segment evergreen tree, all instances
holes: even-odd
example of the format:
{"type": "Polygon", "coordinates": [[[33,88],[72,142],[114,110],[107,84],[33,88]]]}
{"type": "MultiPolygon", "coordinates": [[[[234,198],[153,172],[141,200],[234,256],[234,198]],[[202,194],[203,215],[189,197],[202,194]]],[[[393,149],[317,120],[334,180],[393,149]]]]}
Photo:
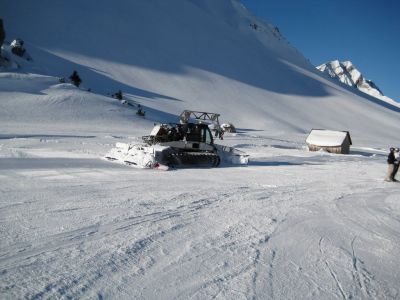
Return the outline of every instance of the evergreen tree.
{"type": "Polygon", "coordinates": [[[79,87],[79,84],[80,86],[82,80],[81,79],[78,74],[77,71],[74,70],[72,75],[69,77],[72,83],[77,87],[79,87]]]}
{"type": "Polygon", "coordinates": [[[115,95],[116,99],[121,100],[123,99],[123,95],[121,90],[118,90],[117,94],[116,92],[115,95]]]}

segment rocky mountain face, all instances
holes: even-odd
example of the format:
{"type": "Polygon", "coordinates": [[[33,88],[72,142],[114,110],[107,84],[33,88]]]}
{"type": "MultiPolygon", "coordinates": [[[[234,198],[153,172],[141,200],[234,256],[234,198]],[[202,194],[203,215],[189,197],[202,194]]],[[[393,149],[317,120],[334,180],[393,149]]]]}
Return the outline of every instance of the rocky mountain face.
{"type": "Polygon", "coordinates": [[[374,97],[394,105],[399,106],[399,104],[392,99],[384,95],[382,92],[374,82],[365,78],[361,72],[355,67],[351,61],[345,61],[341,62],[337,60],[334,60],[321,65],[316,68],[324,73],[328,74],[330,77],[335,78],[341,82],[345,84],[356,88],[361,91],[374,97]]]}

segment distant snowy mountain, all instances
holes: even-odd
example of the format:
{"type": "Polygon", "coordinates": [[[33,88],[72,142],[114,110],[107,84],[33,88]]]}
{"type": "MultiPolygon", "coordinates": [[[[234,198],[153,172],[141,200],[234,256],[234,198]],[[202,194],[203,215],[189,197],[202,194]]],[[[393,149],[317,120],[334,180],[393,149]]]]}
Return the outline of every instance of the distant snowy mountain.
{"type": "Polygon", "coordinates": [[[366,79],[358,69],[353,65],[351,61],[346,61],[342,62],[335,60],[323,64],[317,67],[318,70],[327,74],[331,77],[336,79],[345,84],[356,88],[361,91],[374,97],[389,103],[396,106],[400,107],[400,104],[392,99],[384,95],[380,89],[376,85],[373,81],[366,79]]]}

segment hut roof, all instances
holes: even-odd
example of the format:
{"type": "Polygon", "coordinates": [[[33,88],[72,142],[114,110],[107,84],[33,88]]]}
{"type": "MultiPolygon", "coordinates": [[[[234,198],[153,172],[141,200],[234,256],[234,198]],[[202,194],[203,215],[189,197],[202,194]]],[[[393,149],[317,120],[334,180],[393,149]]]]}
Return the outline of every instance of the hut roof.
{"type": "Polygon", "coordinates": [[[306,143],[314,145],[321,146],[330,147],[341,146],[346,138],[348,137],[349,139],[350,144],[352,144],[350,136],[348,131],[337,131],[318,129],[313,129],[310,133],[306,140],[306,143]]]}

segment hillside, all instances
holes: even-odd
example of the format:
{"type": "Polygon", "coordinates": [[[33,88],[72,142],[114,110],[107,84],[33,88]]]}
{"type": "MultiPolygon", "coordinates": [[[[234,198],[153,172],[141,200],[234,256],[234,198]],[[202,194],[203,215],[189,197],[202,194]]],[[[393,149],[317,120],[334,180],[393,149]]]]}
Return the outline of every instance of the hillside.
{"type": "Polygon", "coordinates": [[[319,74],[298,51],[288,44],[275,27],[255,18],[236,1],[222,1],[216,5],[213,1],[160,1],[140,2],[120,1],[110,8],[107,1],[93,1],[61,3],[47,0],[39,3],[20,1],[5,1],[3,12],[7,38],[20,37],[26,41],[26,46],[35,62],[24,70],[60,77],[67,77],[76,69],[83,79],[83,88],[90,88],[93,92],[106,95],[121,89],[127,97],[148,108],[171,114],[170,122],[184,109],[212,111],[221,113],[226,122],[234,120],[236,127],[262,131],[271,136],[302,140],[311,128],[324,128],[350,131],[357,144],[368,145],[373,141],[374,145],[384,147],[396,138],[399,125],[398,110],[383,105],[372,97],[354,94],[352,90],[339,86],[319,74]]]}

